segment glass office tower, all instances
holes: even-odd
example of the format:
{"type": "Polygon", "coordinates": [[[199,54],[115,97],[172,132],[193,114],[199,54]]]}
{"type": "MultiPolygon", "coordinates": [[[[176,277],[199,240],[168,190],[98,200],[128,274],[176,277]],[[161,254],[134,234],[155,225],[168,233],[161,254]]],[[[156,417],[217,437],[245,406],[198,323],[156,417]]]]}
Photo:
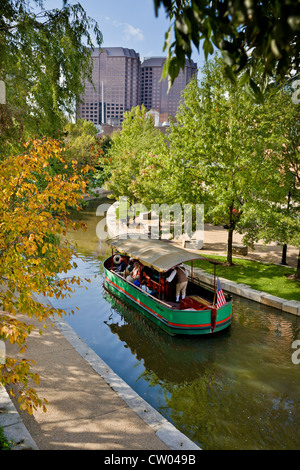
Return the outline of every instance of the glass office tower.
{"type": "Polygon", "coordinates": [[[158,112],[160,117],[160,122],[168,120],[170,116],[175,117],[180,100],[182,92],[194,74],[197,74],[197,65],[192,61],[187,60],[184,71],[180,72],[168,94],[168,83],[167,79],[160,81],[165,59],[160,57],[147,58],[140,61],[139,54],[133,50],[120,47],[109,48],[97,49],[92,53],[93,65],[93,72],[92,77],[94,85],[86,81],[85,86],[85,92],[82,97],[82,102],[77,104],[77,117],[92,121],[95,125],[108,124],[115,126],[121,126],[125,112],[138,105],[144,104],[148,111],[152,110],[158,112]]]}
{"type": "Polygon", "coordinates": [[[77,117],[83,118],[87,120],[91,120],[95,124],[111,123],[118,126],[122,123],[124,112],[129,110],[140,103],[140,85],[139,81],[140,67],[140,60],[139,55],[132,49],[128,49],[120,47],[112,47],[114,48],[95,49],[92,55],[93,63],[93,75],[92,73],[93,84],[86,81],[85,86],[85,94],[81,97],[83,102],[77,104],[77,117]]]}
{"type": "Polygon", "coordinates": [[[141,104],[142,102],[149,111],[151,109],[159,112],[159,114],[163,120],[167,121],[170,116],[175,118],[178,106],[180,102],[182,92],[194,74],[197,74],[197,65],[192,61],[186,60],[185,69],[180,71],[168,93],[168,79],[161,80],[161,79],[165,58],[157,57],[150,58],[144,59],[141,64],[141,104]]]}

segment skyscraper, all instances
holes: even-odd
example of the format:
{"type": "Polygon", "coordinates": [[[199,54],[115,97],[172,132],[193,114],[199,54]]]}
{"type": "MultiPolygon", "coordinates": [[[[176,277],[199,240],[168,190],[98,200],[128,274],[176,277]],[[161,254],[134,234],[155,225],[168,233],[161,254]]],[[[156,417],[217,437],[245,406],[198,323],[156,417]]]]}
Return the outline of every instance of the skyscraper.
{"type": "Polygon", "coordinates": [[[185,69],[180,71],[171,88],[168,93],[168,79],[161,80],[165,59],[161,57],[155,57],[151,58],[143,59],[141,66],[141,103],[143,103],[148,110],[157,110],[166,122],[170,116],[175,117],[178,106],[180,102],[182,92],[194,74],[197,74],[197,65],[192,61],[186,60],[185,69]]]}
{"type": "Polygon", "coordinates": [[[92,84],[86,80],[85,87],[85,92],[82,103],[78,103],[77,110],[77,116],[98,124],[106,123],[119,124],[123,121],[123,113],[140,104],[140,87],[139,82],[140,60],[139,55],[132,49],[128,49],[120,47],[114,47],[101,50],[97,49],[92,53],[93,65],[92,84]]]}
{"type": "Polygon", "coordinates": [[[125,112],[138,105],[144,104],[148,111],[153,110],[158,112],[162,121],[168,121],[169,116],[175,117],[181,94],[193,75],[197,73],[197,65],[192,61],[187,60],[184,71],[180,72],[168,94],[168,83],[167,79],[160,81],[165,59],[160,57],[144,59],[141,63],[139,55],[134,50],[120,47],[112,47],[101,50],[97,49],[92,53],[93,65],[93,72],[92,77],[94,85],[86,81],[85,86],[85,93],[82,97],[82,103],[77,104],[77,117],[92,121],[95,125],[104,124],[121,125],[125,112]]]}

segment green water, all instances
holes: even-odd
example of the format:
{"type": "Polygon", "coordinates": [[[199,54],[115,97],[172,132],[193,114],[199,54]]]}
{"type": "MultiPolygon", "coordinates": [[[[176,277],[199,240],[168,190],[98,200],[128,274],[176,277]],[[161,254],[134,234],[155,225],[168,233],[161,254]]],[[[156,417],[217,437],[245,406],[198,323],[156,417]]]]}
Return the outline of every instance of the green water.
{"type": "Polygon", "coordinates": [[[80,215],[87,225],[87,231],[68,235],[69,239],[78,244],[78,267],[73,274],[91,278],[91,283],[87,284],[88,290],[77,288],[71,299],[59,302],[60,306],[68,310],[78,306],[80,310],[73,316],[67,317],[67,321],[80,336],[109,366],[139,394],[192,440],[204,449],[300,449],[300,366],[292,363],[292,342],[300,338],[300,318],[234,296],[232,325],[229,329],[215,336],[187,337],[170,337],[141,314],[115,298],[104,290],[102,262],[110,252],[104,242],[100,244],[95,231],[100,218],[94,214],[100,202],[93,203],[80,215]]]}

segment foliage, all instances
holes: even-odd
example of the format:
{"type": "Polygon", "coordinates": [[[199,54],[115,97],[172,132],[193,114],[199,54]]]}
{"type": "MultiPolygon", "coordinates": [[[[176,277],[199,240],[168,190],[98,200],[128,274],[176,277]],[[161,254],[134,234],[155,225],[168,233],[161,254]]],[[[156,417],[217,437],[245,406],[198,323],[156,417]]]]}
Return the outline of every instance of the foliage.
{"type": "Polygon", "coordinates": [[[203,70],[203,78],[200,84],[194,79],[188,86],[184,94],[184,103],[179,109],[177,116],[178,125],[172,125],[169,136],[171,161],[170,165],[174,167],[172,184],[188,203],[205,203],[205,215],[212,223],[225,226],[228,230],[228,262],[231,263],[232,232],[238,226],[245,204],[252,196],[254,182],[263,176],[261,162],[263,158],[268,131],[257,140],[258,131],[257,124],[253,127],[253,122],[257,116],[257,109],[239,88],[235,88],[225,77],[220,59],[213,62],[207,62],[203,70]]]}
{"type": "Polygon", "coordinates": [[[76,100],[83,91],[84,83],[84,78],[91,79],[92,70],[91,51],[93,45],[91,33],[95,35],[99,47],[103,38],[96,22],[88,17],[80,4],[65,5],[60,9],[54,9],[46,11],[38,11],[42,6],[42,2],[35,0],[5,0],[1,2],[0,13],[0,79],[6,83],[6,105],[0,105],[0,146],[2,153],[11,154],[20,138],[24,138],[40,136],[58,137],[61,131],[65,113],[73,113],[76,105],[76,100]]]}
{"type": "MultiPolygon", "coordinates": [[[[184,202],[205,204],[205,215],[212,223],[225,226],[228,230],[228,264],[232,263],[232,231],[246,228],[246,220],[251,220],[252,226],[257,227],[253,222],[253,212],[259,213],[260,207],[268,201],[271,212],[275,202],[282,203],[287,194],[287,181],[285,173],[281,169],[283,164],[287,166],[283,153],[283,148],[289,148],[290,142],[287,129],[291,129],[294,116],[288,104],[286,114],[282,113],[275,98],[276,94],[270,93],[262,104],[256,104],[245,92],[242,85],[233,86],[224,74],[222,60],[217,58],[204,64],[202,82],[193,81],[188,85],[183,95],[184,101],[177,114],[177,124],[171,125],[170,139],[170,160],[169,165],[170,187],[175,188],[174,197],[179,197],[184,202]]],[[[291,102],[290,95],[285,94],[284,99],[291,102]]]]}
{"type": "Polygon", "coordinates": [[[206,58],[214,52],[215,48],[221,51],[226,68],[226,72],[233,82],[236,80],[235,74],[245,70],[245,80],[259,98],[267,85],[267,76],[276,77],[282,81],[293,70],[299,73],[299,61],[300,53],[299,40],[300,20],[298,0],[271,0],[262,2],[238,0],[234,1],[226,0],[221,2],[217,0],[210,1],[206,0],[154,0],[156,16],[161,5],[163,5],[172,23],[166,35],[165,48],[167,52],[167,59],[165,67],[165,77],[168,72],[172,83],[178,74],[180,69],[185,67],[185,57],[191,58],[193,44],[198,50],[201,44],[206,58]],[[260,80],[253,75],[255,71],[261,70],[260,80]]]}
{"type": "Polygon", "coordinates": [[[282,244],[290,244],[299,248],[299,261],[296,276],[300,279],[300,150],[299,129],[300,123],[299,106],[291,100],[291,90],[283,88],[264,102],[264,107],[272,120],[272,129],[274,138],[281,136],[281,150],[276,154],[268,152],[273,164],[278,170],[278,184],[273,184],[268,186],[262,197],[258,194],[248,211],[243,218],[244,231],[246,231],[245,242],[250,245],[262,238],[265,242],[276,241],[282,244]]]}
{"type": "MultiPolygon", "coordinates": [[[[61,276],[73,266],[72,259],[73,251],[67,242],[61,243],[58,238],[68,229],[77,228],[76,224],[68,219],[69,208],[78,208],[85,192],[86,184],[85,175],[89,168],[83,167],[79,174],[75,163],[70,170],[62,156],[62,148],[59,142],[50,140],[35,140],[27,143],[22,154],[5,159],[0,168],[0,186],[1,190],[0,207],[0,308],[0,338],[17,346],[22,354],[27,350],[26,339],[34,327],[21,316],[35,317],[41,322],[55,314],[62,315],[63,310],[53,308],[50,304],[44,305],[35,298],[35,294],[41,294],[48,297],[62,298],[71,293],[73,283],[81,284],[77,277],[69,279],[61,276]]],[[[20,360],[7,356],[5,365],[0,365],[0,383],[7,385],[18,383],[21,387],[19,399],[21,409],[26,409],[30,413],[39,406],[45,408],[46,401],[39,398],[32,384],[38,382],[39,376],[31,371],[32,366],[28,360],[22,356],[20,360]]]]}
{"type": "Polygon", "coordinates": [[[0,427],[0,450],[11,450],[12,442],[13,441],[8,441],[5,436],[4,432],[3,427],[0,427]]]}
{"type": "Polygon", "coordinates": [[[69,122],[65,125],[64,129],[66,149],[65,154],[67,161],[71,161],[75,159],[81,165],[89,164],[95,166],[98,162],[99,157],[103,152],[99,141],[96,136],[98,134],[98,130],[93,122],[82,119],[78,119],[75,123],[69,122]]]}
{"type": "MultiPolygon", "coordinates": [[[[114,197],[127,196],[132,203],[135,199],[142,200],[142,194],[145,189],[142,182],[146,180],[146,173],[151,170],[154,161],[164,152],[166,148],[164,138],[160,131],[154,127],[153,118],[146,113],[146,109],[143,105],[134,108],[129,112],[125,113],[123,125],[121,131],[113,134],[110,150],[108,150],[105,168],[110,175],[106,187],[114,192],[114,197]]],[[[156,185],[156,191],[160,190],[156,185]]]]}
{"type": "Polygon", "coordinates": [[[83,165],[89,165],[91,169],[88,175],[89,189],[97,187],[102,187],[107,177],[106,172],[105,174],[103,163],[111,145],[111,138],[108,136],[102,137],[97,133],[99,132],[96,126],[93,122],[82,119],[78,119],[75,123],[69,122],[65,125],[64,130],[65,137],[64,142],[66,145],[65,156],[67,161],[70,162],[75,159],[76,159],[80,168],[83,165]]]}
{"type": "Polygon", "coordinates": [[[99,157],[97,159],[97,164],[95,164],[95,170],[89,180],[89,184],[95,188],[101,188],[110,177],[110,172],[105,164],[107,161],[109,150],[111,146],[112,141],[111,136],[107,135],[98,137],[98,153],[99,157]]]}

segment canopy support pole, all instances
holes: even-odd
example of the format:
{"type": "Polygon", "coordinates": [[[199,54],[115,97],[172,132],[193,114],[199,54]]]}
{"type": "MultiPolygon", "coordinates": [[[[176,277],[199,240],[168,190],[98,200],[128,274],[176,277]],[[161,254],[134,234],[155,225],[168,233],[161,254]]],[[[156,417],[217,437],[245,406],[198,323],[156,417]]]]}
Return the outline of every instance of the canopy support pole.
{"type": "Polygon", "coordinates": [[[161,300],[161,274],[159,271],[159,300],[161,300]]]}
{"type": "Polygon", "coordinates": [[[213,305],[215,305],[216,295],[216,264],[214,264],[214,296],[213,305]]]}

